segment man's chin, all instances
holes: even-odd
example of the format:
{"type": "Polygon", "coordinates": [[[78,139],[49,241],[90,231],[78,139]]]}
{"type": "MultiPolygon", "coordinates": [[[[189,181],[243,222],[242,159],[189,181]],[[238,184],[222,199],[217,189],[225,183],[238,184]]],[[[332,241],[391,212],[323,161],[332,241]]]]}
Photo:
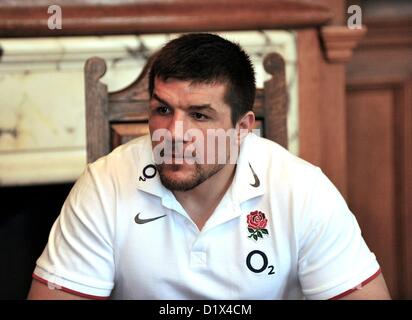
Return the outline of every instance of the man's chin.
{"type": "Polygon", "coordinates": [[[196,177],[196,169],[194,165],[180,164],[163,164],[159,166],[158,165],[158,169],[161,181],[164,186],[170,190],[175,191],[187,191],[192,189],[198,185],[196,177]]]}
{"type": "Polygon", "coordinates": [[[187,164],[179,165],[173,165],[163,164],[158,166],[158,170],[160,178],[164,186],[170,190],[175,191],[187,191],[193,189],[214,175],[221,170],[224,166],[222,165],[216,166],[208,170],[196,164],[191,165],[187,164]]]}
{"type": "Polygon", "coordinates": [[[162,182],[163,185],[168,189],[172,191],[188,191],[196,187],[199,183],[194,179],[181,179],[175,176],[171,175],[161,175],[160,178],[162,182]]]}

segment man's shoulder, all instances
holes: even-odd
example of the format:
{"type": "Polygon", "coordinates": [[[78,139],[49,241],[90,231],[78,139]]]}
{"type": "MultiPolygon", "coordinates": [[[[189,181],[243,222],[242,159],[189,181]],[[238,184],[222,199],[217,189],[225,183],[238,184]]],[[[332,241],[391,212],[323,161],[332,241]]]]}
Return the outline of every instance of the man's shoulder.
{"type": "Polygon", "coordinates": [[[277,198],[287,197],[292,193],[296,195],[305,195],[313,189],[319,179],[323,174],[320,168],[300,158],[278,144],[270,140],[256,136],[252,136],[249,140],[244,150],[245,158],[247,162],[243,160],[242,168],[246,175],[249,171],[249,163],[260,180],[262,186],[266,187],[266,192],[270,193],[277,198]]]}
{"type": "Polygon", "coordinates": [[[136,174],[139,165],[143,163],[150,162],[152,158],[151,142],[150,137],[146,135],[134,139],[119,146],[106,155],[89,164],[88,168],[91,173],[97,175],[102,179],[106,177],[105,179],[111,179],[115,177],[117,179],[136,174]]]}
{"type": "Polygon", "coordinates": [[[265,168],[273,173],[292,173],[306,171],[318,171],[319,168],[305,160],[294,154],[274,141],[254,135],[250,135],[248,138],[245,151],[249,156],[249,158],[263,168],[265,168]]]}
{"type": "Polygon", "coordinates": [[[137,161],[141,158],[147,157],[151,157],[151,144],[149,135],[145,135],[131,140],[117,147],[108,154],[96,160],[93,164],[97,166],[101,163],[108,162],[112,163],[117,162],[123,162],[129,160],[133,161],[137,161]]]}

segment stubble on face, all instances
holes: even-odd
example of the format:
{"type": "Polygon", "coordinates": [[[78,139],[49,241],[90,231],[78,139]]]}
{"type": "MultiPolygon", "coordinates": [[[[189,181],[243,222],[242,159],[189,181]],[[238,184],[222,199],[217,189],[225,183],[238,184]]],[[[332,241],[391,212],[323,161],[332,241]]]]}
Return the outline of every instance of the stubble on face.
{"type": "Polygon", "coordinates": [[[225,164],[216,164],[209,168],[209,166],[203,166],[197,163],[190,165],[192,168],[190,175],[188,175],[183,179],[180,180],[168,175],[168,172],[176,172],[181,171],[182,165],[178,164],[158,164],[157,168],[161,182],[166,188],[172,191],[182,191],[182,192],[191,190],[195,188],[214,175],[224,168],[225,164]]]}

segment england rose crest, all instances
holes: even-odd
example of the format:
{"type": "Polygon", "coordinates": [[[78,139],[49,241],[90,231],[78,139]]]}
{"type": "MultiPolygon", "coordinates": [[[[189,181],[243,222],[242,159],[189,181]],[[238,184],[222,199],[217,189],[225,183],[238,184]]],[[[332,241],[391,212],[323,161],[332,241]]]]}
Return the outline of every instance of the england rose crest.
{"type": "Polygon", "coordinates": [[[269,233],[267,229],[266,228],[268,221],[263,212],[255,210],[257,211],[251,211],[247,218],[248,230],[250,234],[247,238],[253,238],[256,242],[259,238],[263,238],[263,235],[269,235],[269,233]]]}

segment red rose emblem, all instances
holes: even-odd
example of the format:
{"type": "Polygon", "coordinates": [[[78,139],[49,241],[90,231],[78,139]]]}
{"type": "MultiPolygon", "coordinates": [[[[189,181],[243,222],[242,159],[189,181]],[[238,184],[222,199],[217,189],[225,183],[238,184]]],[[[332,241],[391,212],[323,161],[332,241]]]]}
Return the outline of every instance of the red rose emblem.
{"type": "Polygon", "coordinates": [[[247,221],[249,234],[248,238],[254,239],[256,241],[260,238],[264,238],[264,235],[268,236],[269,232],[266,228],[268,221],[263,212],[259,211],[255,210],[257,211],[253,211],[248,215],[247,216],[247,221]]]}
{"type": "Polygon", "coordinates": [[[266,226],[268,221],[266,218],[264,213],[260,211],[252,211],[247,217],[247,219],[248,227],[254,229],[264,229],[266,226]]]}

